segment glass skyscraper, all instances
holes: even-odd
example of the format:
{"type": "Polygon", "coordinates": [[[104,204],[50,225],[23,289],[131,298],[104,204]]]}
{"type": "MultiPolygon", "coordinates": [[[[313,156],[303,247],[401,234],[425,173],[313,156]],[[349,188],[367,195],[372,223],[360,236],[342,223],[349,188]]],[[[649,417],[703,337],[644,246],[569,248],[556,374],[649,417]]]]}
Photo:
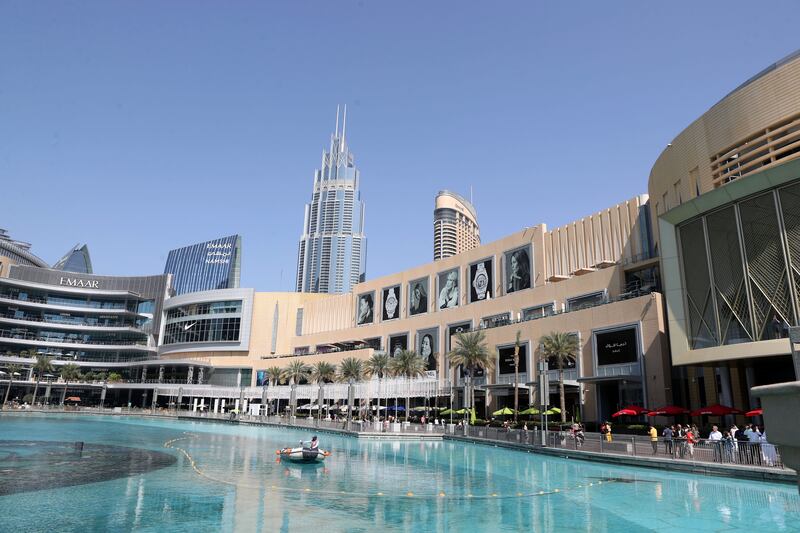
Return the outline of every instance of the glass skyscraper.
{"type": "Polygon", "coordinates": [[[89,252],[88,245],[84,244],[77,244],[67,252],[57,263],[53,265],[53,269],[68,272],[91,274],[93,273],[92,265],[89,252]]]}
{"type": "Polygon", "coordinates": [[[176,295],[201,291],[230,288],[238,288],[240,282],[241,238],[238,234],[188,246],[170,251],[167,260],[164,273],[169,273],[173,275],[172,286],[176,295]]]}
{"type": "Polygon", "coordinates": [[[347,111],[345,106],[340,128],[340,116],[338,107],[335,132],[332,136],[329,152],[323,151],[321,168],[315,172],[311,202],[305,206],[303,234],[299,243],[296,288],[298,292],[339,293],[349,292],[354,284],[364,280],[366,265],[366,238],[364,234],[364,204],[361,199],[359,187],[359,172],[354,164],[354,159],[346,144],[346,119],[347,111]]]}

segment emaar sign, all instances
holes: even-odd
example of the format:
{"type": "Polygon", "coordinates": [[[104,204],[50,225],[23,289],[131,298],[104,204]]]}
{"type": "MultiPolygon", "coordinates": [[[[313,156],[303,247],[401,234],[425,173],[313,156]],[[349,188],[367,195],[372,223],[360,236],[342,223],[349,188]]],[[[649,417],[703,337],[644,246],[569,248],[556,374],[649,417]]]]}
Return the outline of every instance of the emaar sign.
{"type": "Polygon", "coordinates": [[[79,288],[86,288],[99,289],[99,280],[85,280],[74,278],[60,277],[60,285],[79,288]]]}

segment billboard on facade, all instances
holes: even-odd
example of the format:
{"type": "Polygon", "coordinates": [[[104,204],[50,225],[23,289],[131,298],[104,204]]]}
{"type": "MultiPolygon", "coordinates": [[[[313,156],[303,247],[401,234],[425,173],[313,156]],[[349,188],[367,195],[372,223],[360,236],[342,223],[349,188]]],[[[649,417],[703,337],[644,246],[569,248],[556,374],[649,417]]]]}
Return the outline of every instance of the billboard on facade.
{"type": "Polygon", "coordinates": [[[459,269],[457,268],[451,270],[439,273],[437,277],[437,283],[438,297],[437,304],[439,309],[445,309],[457,307],[459,304],[459,285],[460,280],[459,269]]]}
{"type": "Polygon", "coordinates": [[[382,289],[382,321],[394,320],[400,317],[400,285],[395,285],[395,286],[382,289]]]}
{"type": "Polygon", "coordinates": [[[374,291],[358,295],[358,300],[356,320],[356,324],[359,325],[372,324],[374,321],[374,291]]]}
{"type": "Polygon", "coordinates": [[[637,362],[639,353],[637,342],[637,336],[636,327],[632,326],[627,328],[599,333],[596,334],[597,364],[600,366],[605,365],[624,364],[637,362]]]}
{"type": "Polygon", "coordinates": [[[389,337],[389,347],[390,349],[389,354],[392,358],[398,355],[400,351],[408,349],[408,334],[402,334],[400,335],[394,335],[389,337]]]}
{"type": "Polygon", "coordinates": [[[428,288],[429,279],[425,277],[410,282],[408,287],[409,303],[408,310],[409,316],[412,316],[428,312],[428,302],[429,286],[428,288]]]}
{"type": "Polygon", "coordinates": [[[494,288],[493,263],[493,259],[489,258],[469,265],[470,303],[484,300],[492,298],[494,288]]]}
{"type": "Polygon", "coordinates": [[[431,329],[419,330],[417,333],[417,351],[427,363],[427,370],[437,370],[439,349],[438,328],[429,328],[431,329]]]}
{"type": "Polygon", "coordinates": [[[530,244],[526,246],[505,252],[504,257],[504,272],[505,278],[504,282],[507,294],[526,289],[531,288],[531,276],[532,268],[531,257],[532,257],[530,244]]]}

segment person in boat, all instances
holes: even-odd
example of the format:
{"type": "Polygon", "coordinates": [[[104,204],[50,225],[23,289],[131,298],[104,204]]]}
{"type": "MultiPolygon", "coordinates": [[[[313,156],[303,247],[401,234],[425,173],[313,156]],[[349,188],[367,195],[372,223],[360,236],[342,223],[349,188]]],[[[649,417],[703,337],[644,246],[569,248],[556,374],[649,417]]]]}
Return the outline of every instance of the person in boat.
{"type": "Polygon", "coordinates": [[[319,442],[317,437],[316,435],[312,437],[311,441],[305,441],[301,442],[304,448],[317,451],[319,450],[319,442]],[[308,446],[305,445],[308,444],[308,446]]]}

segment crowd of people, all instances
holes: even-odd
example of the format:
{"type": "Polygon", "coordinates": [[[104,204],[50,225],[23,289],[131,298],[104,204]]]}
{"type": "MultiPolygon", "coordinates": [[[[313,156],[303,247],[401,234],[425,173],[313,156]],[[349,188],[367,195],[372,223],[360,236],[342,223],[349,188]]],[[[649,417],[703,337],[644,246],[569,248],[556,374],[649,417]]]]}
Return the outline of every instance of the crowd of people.
{"type": "MultiPolygon", "coordinates": [[[[764,428],[753,424],[748,424],[741,428],[734,424],[729,428],[721,431],[718,425],[713,425],[706,439],[702,439],[699,430],[695,424],[688,425],[677,424],[663,427],[661,435],[665,453],[674,457],[694,459],[695,455],[695,448],[699,446],[712,450],[714,462],[735,463],[757,465],[775,466],[778,461],[776,448],[768,442],[764,428]]],[[[654,454],[658,454],[658,432],[651,424],[649,432],[654,454]]]]}

